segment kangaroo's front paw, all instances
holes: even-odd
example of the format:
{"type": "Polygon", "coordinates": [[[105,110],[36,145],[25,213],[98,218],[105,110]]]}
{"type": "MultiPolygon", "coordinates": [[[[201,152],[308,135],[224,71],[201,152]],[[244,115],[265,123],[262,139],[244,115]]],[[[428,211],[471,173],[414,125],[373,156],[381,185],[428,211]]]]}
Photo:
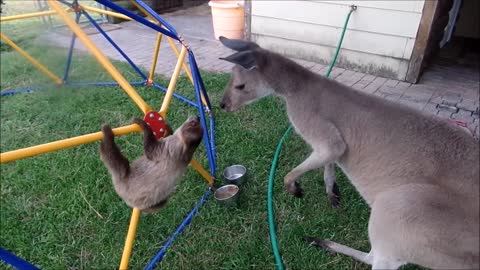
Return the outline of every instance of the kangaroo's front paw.
{"type": "Polygon", "coordinates": [[[340,192],[337,184],[335,182],[331,191],[327,193],[329,199],[333,208],[339,208],[340,206],[340,192]]]}
{"type": "Polygon", "coordinates": [[[332,193],[326,195],[328,195],[328,198],[332,207],[335,208],[340,208],[340,198],[332,193]]]}
{"type": "Polygon", "coordinates": [[[298,198],[303,198],[304,194],[303,190],[300,186],[295,180],[294,182],[287,184],[286,183],[286,188],[287,192],[298,198]]]}

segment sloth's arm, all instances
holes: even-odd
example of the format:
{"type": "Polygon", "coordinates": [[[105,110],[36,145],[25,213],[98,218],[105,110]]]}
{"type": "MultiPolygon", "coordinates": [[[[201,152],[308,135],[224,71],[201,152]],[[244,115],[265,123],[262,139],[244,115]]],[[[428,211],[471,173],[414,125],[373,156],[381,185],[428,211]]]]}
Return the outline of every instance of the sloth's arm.
{"type": "Polygon", "coordinates": [[[144,134],[144,153],[147,158],[151,160],[155,159],[154,158],[154,154],[157,150],[163,144],[163,140],[158,141],[150,128],[142,119],[134,118],[133,121],[134,123],[139,125],[143,130],[144,134]]]}

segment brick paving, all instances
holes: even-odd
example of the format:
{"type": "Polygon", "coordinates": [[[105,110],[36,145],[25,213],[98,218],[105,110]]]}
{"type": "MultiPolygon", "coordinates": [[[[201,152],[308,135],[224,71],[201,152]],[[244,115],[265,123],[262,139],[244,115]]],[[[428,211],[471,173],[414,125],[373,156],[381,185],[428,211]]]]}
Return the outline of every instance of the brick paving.
{"type": "MultiPolygon", "coordinates": [[[[359,72],[336,67],[333,69],[330,77],[357,90],[382,97],[444,118],[448,118],[465,122],[470,130],[479,138],[479,67],[468,68],[440,63],[431,66],[423,75],[419,83],[413,84],[366,74],[359,72]]],[[[233,64],[217,59],[228,55],[232,52],[214,39],[210,12],[207,4],[190,9],[163,15],[166,20],[176,28],[194,52],[197,62],[202,70],[214,72],[229,72],[233,64]]],[[[125,22],[112,28],[107,33],[131,58],[138,65],[149,70],[156,37],[156,32],[134,22],[125,22]]],[[[160,54],[156,69],[157,73],[168,77],[172,74],[177,59],[164,38],[161,47],[160,54]]],[[[101,35],[89,31],[89,36],[92,40],[108,57],[118,60],[124,60],[101,35]]],[[[297,59],[293,60],[316,73],[324,75],[327,70],[327,66],[312,62],[297,59]]],[[[56,32],[46,36],[58,46],[68,47],[70,36],[56,32]]],[[[77,42],[77,49],[85,51],[85,47],[77,42]]]]}

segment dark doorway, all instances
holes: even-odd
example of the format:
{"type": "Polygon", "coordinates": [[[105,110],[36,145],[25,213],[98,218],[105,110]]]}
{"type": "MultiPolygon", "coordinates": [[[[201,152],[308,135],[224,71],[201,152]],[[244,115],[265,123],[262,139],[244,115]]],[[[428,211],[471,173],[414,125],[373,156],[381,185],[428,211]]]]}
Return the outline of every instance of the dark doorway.
{"type": "Polygon", "coordinates": [[[461,86],[467,87],[478,92],[478,88],[480,72],[480,1],[476,0],[445,0],[440,2],[431,31],[430,38],[425,53],[425,57],[422,66],[422,73],[420,79],[420,83],[429,80],[447,80],[456,82],[461,86]]]}

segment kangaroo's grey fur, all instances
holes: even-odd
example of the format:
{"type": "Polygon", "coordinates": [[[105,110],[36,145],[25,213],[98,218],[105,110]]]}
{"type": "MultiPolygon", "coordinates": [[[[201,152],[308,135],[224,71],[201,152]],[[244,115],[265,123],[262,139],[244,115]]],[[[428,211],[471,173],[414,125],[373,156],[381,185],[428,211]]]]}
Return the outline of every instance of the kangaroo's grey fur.
{"type": "MultiPolygon", "coordinates": [[[[199,121],[198,117],[190,117],[182,126],[176,130],[174,134],[157,140],[149,126],[142,119],[134,119],[134,123],[138,124],[144,131],[144,154],[133,162],[130,167],[129,160],[124,157],[115,143],[112,129],[107,125],[102,126],[103,139],[100,145],[100,152],[101,158],[112,177],[112,181],[116,192],[129,206],[138,208],[144,212],[149,213],[155,212],[165,205],[170,195],[174,192],[176,184],[184,173],[195,151],[202,139],[203,131],[199,121]]],[[[170,135],[172,129],[167,127],[170,135]]]]}
{"type": "MultiPolygon", "coordinates": [[[[241,67],[233,67],[234,74],[240,74],[232,77],[226,89],[232,89],[225,94],[220,106],[227,111],[237,110],[239,106],[247,104],[255,100],[273,93],[272,87],[262,78],[260,73],[256,72],[250,72],[246,75],[251,77],[243,77],[241,67]],[[246,79],[251,79],[247,84],[246,79]]],[[[252,50],[262,50],[257,44],[250,42],[239,42],[221,37],[222,44],[230,48],[240,52],[229,57],[236,57],[234,58],[242,59],[243,63],[237,63],[229,58],[220,58],[241,65],[248,70],[252,70],[257,65],[253,57],[252,50]]],[[[332,206],[336,208],[340,206],[340,192],[336,182],[335,167],[335,163],[326,163],[324,167],[324,180],[327,194],[332,206]]],[[[303,196],[302,188],[296,186],[292,194],[299,198],[303,196]]],[[[282,76],[282,72],[278,74],[270,74],[276,78],[270,78],[277,80],[276,76],[282,76]]],[[[302,87],[301,85],[290,85],[295,88],[302,87]]]]}
{"type": "Polygon", "coordinates": [[[273,94],[282,97],[286,102],[288,116],[296,131],[314,149],[309,157],[285,176],[285,185],[288,192],[297,195],[299,187],[295,182],[306,172],[334,162],[341,168],[371,208],[371,213],[368,226],[371,250],[368,254],[333,242],[307,237],[308,241],[332,251],[345,254],[372,265],[372,269],[395,269],[408,262],[435,269],[479,269],[479,143],[467,133],[447,122],[392,102],[357,91],[339,83],[313,73],[281,55],[266,50],[251,42],[221,38],[223,45],[239,51],[223,59],[235,63],[230,81],[220,105],[227,111],[233,111],[260,98],[273,94]]]}

